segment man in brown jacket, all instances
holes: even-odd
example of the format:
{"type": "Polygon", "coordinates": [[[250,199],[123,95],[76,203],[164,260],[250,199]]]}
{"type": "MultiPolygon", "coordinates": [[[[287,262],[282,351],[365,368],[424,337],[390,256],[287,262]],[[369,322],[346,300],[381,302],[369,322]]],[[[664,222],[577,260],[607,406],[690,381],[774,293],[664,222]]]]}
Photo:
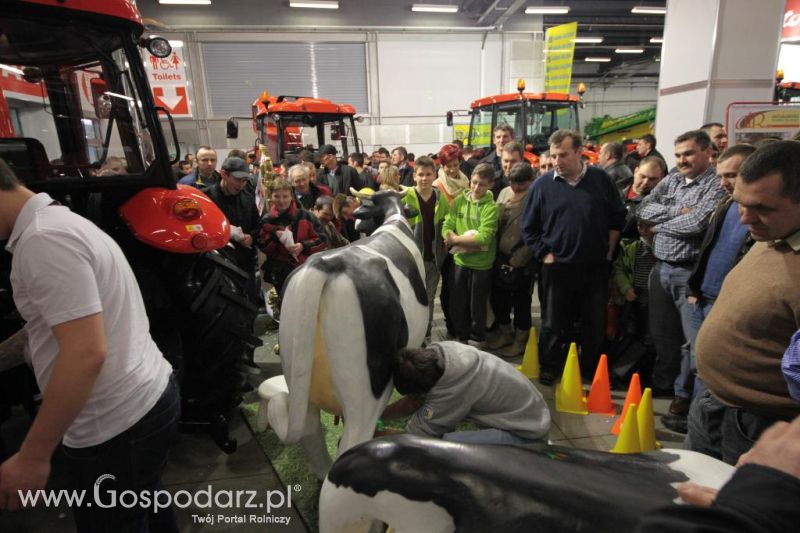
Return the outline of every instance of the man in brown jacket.
{"type": "Polygon", "coordinates": [[[709,389],[692,402],[684,447],[711,455],[733,465],[742,453],[746,452],[765,429],[778,420],[789,421],[800,413],[800,404],[791,398],[781,372],[781,358],[794,332],[800,329],[800,293],[797,289],[797,281],[800,277],[800,141],[780,141],[763,147],[752,154],[741,166],[733,197],[740,206],[741,222],[747,225],[756,244],[727,276],[711,313],[705,320],[697,338],[697,372],[709,389]]]}

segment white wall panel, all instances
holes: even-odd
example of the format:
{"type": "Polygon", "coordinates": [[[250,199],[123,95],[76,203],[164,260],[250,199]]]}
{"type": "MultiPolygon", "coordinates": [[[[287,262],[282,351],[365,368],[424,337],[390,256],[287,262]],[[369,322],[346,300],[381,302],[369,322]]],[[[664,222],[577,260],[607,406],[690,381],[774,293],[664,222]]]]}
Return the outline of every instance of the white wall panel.
{"type": "Polygon", "coordinates": [[[380,36],[378,43],[380,100],[381,115],[385,117],[412,116],[427,116],[444,117],[447,110],[466,107],[471,101],[480,96],[481,84],[481,42],[479,36],[464,36],[450,35],[441,37],[434,35],[390,35],[380,36]]]}

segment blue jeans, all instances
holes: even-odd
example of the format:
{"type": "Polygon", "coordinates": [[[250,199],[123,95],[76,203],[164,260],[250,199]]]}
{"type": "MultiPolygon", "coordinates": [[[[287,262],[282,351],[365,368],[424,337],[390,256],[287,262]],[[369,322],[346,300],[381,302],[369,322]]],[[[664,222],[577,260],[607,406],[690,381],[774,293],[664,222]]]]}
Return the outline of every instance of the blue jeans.
{"type": "Polygon", "coordinates": [[[765,416],[755,412],[722,404],[707,390],[692,401],[688,417],[688,432],[683,444],[683,448],[705,454],[733,465],[737,462],[740,455],[748,451],[763,432],[779,419],[765,416]]]}
{"type": "Polygon", "coordinates": [[[444,434],[442,438],[447,441],[470,444],[501,444],[505,445],[526,444],[530,444],[536,442],[544,442],[540,439],[526,439],[514,433],[504,430],[492,428],[472,431],[460,431],[444,434]]]}
{"type": "Polygon", "coordinates": [[[180,398],[174,378],[170,377],[167,388],[152,409],[141,419],[124,432],[101,444],[85,448],[72,448],[61,446],[66,461],[69,489],[86,491],[85,501],[92,502],[91,508],[84,505],[73,508],[77,531],[81,533],[177,533],[178,529],[172,508],[160,508],[155,512],[152,502],[148,507],[120,505],[128,502],[127,498],[123,500],[120,495],[127,490],[140,494],[145,491],[152,495],[155,491],[162,490],[161,475],[166,464],[168,451],[178,438],[178,422],[180,414],[180,398]],[[102,480],[99,492],[101,507],[94,501],[94,484],[103,474],[112,474],[115,478],[102,480]],[[115,496],[118,503],[110,508],[103,508],[111,503],[115,496]]]}
{"type": "Polygon", "coordinates": [[[678,265],[658,261],[651,271],[649,282],[649,310],[651,333],[657,356],[654,369],[653,386],[659,389],[673,388],[676,396],[691,398],[692,394],[693,376],[691,369],[691,351],[687,336],[691,322],[691,308],[687,300],[687,285],[691,272],[690,266],[678,265]]]}
{"type": "Polygon", "coordinates": [[[694,383],[692,391],[692,398],[699,396],[707,389],[701,379],[697,374],[696,340],[700,329],[705,319],[708,315],[716,299],[712,298],[701,297],[695,305],[690,304],[691,312],[691,317],[690,326],[687,335],[688,340],[691,346],[690,356],[691,366],[691,372],[694,377],[694,383]]]}

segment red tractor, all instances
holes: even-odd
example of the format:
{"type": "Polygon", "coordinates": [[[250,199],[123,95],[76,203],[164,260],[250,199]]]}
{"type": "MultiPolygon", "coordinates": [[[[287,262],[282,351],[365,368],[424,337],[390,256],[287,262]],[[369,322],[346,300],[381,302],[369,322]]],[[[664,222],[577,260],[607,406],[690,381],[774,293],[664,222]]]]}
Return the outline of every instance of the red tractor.
{"type": "MultiPolygon", "coordinates": [[[[524,80],[518,82],[518,92],[484,97],[473,101],[469,111],[448,111],[447,116],[447,126],[453,126],[453,117],[457,115],[470,115],[469,131],[464,143],[487,152],[492,149],[492,131],[499,125],[507,124],[513,128],[516,141],[522,143],[526,150],[525,158],[534,166],[538,166],[539,154],[549,149],[548,140],[550,135],[557,130],[565,128],[579,131],[578,108],[583,106],[581,99],[585,91],[583,84],[579,84],[579,96],[560,93],[526,93],[524,80]]],[[[586,152],[587,157],[592,158],[594,152],[586,152]]]]}
{"type": "MultiPolygon", "coordinates": [[[[277,166],[289,155],[295,155],[304,150],[317,151],[323,144],[331,144],[337,147],[340,158],[346,159],[349,153],[363,150],[363,144],[359,141],[356,130],[356,110],[351,104],[337,104],[329,100],[311,97],[291,96],[272,96],[266,91],[252,104],[252,119],[254,131],[256,135],[256,148],[260,145],[266,146],[267,154],[277,166]]],[[[227,138],[238,138],[238,124],[235,118],[230,118],[227,125],[227,138]]]]}
{"type": "MultiPolygon", "coordinates": [[[[174,124],[166,109],[156,107],[142,62],[142,47],[157,57],[168,57],[171,51],[167,39],[145,35],[141,16],[132,0],[5,0],[0,5],[0,157],[9,163],[26,186],[37,192],[45,192],[97,224],[119,243],[137,276],[148,314],[152,336],[178,373],[182,393],[183,427],[209,431],[222,450],[234,452],[237,442],[228,436],[228,418],[240,401],[244,379],[240,369],[243,356],[261,342],[251,334],[257,309],[245,296],[247,276],[228,259],[229,223],[220,210],[198,189],[176,185],[172,165],[179,156],[174,124]],[[165,139],[158,113],[166,114],[172,137],[165,139]]],[[[3,316],[0,340],[22,327],[9,292],[10,255],[3,251],[0,300],[3,316]]],[[[0,423],[11,401],[32,406],[29,398],[0,396],[0,423]]],[[[0,371],[0,391],[28,369],[17,365],[13,378],[0,371]]]]}

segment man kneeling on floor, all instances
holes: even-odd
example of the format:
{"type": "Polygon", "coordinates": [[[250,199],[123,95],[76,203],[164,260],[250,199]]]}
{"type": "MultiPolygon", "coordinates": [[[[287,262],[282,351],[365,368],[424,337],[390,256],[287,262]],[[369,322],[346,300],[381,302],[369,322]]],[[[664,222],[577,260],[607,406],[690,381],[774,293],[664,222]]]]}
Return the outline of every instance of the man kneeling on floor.
{"type": "Polygon", "coordinates": [[[393,378],[395,388],[405,397],[387,407],[382,418],[389,419],[411,415],[406,427],[407,432],[418,435],[438,437],[455,442],[489,444],[523,444],[547,438],[551,420],[545,401],[534,385],[511,365],[495,356],[459,342],[443,341],[418,349],[401,349],[396,356],[393,378]],[[485,429],[475,431],[454,431],[456,424],[468,419],[485,429]]]}

